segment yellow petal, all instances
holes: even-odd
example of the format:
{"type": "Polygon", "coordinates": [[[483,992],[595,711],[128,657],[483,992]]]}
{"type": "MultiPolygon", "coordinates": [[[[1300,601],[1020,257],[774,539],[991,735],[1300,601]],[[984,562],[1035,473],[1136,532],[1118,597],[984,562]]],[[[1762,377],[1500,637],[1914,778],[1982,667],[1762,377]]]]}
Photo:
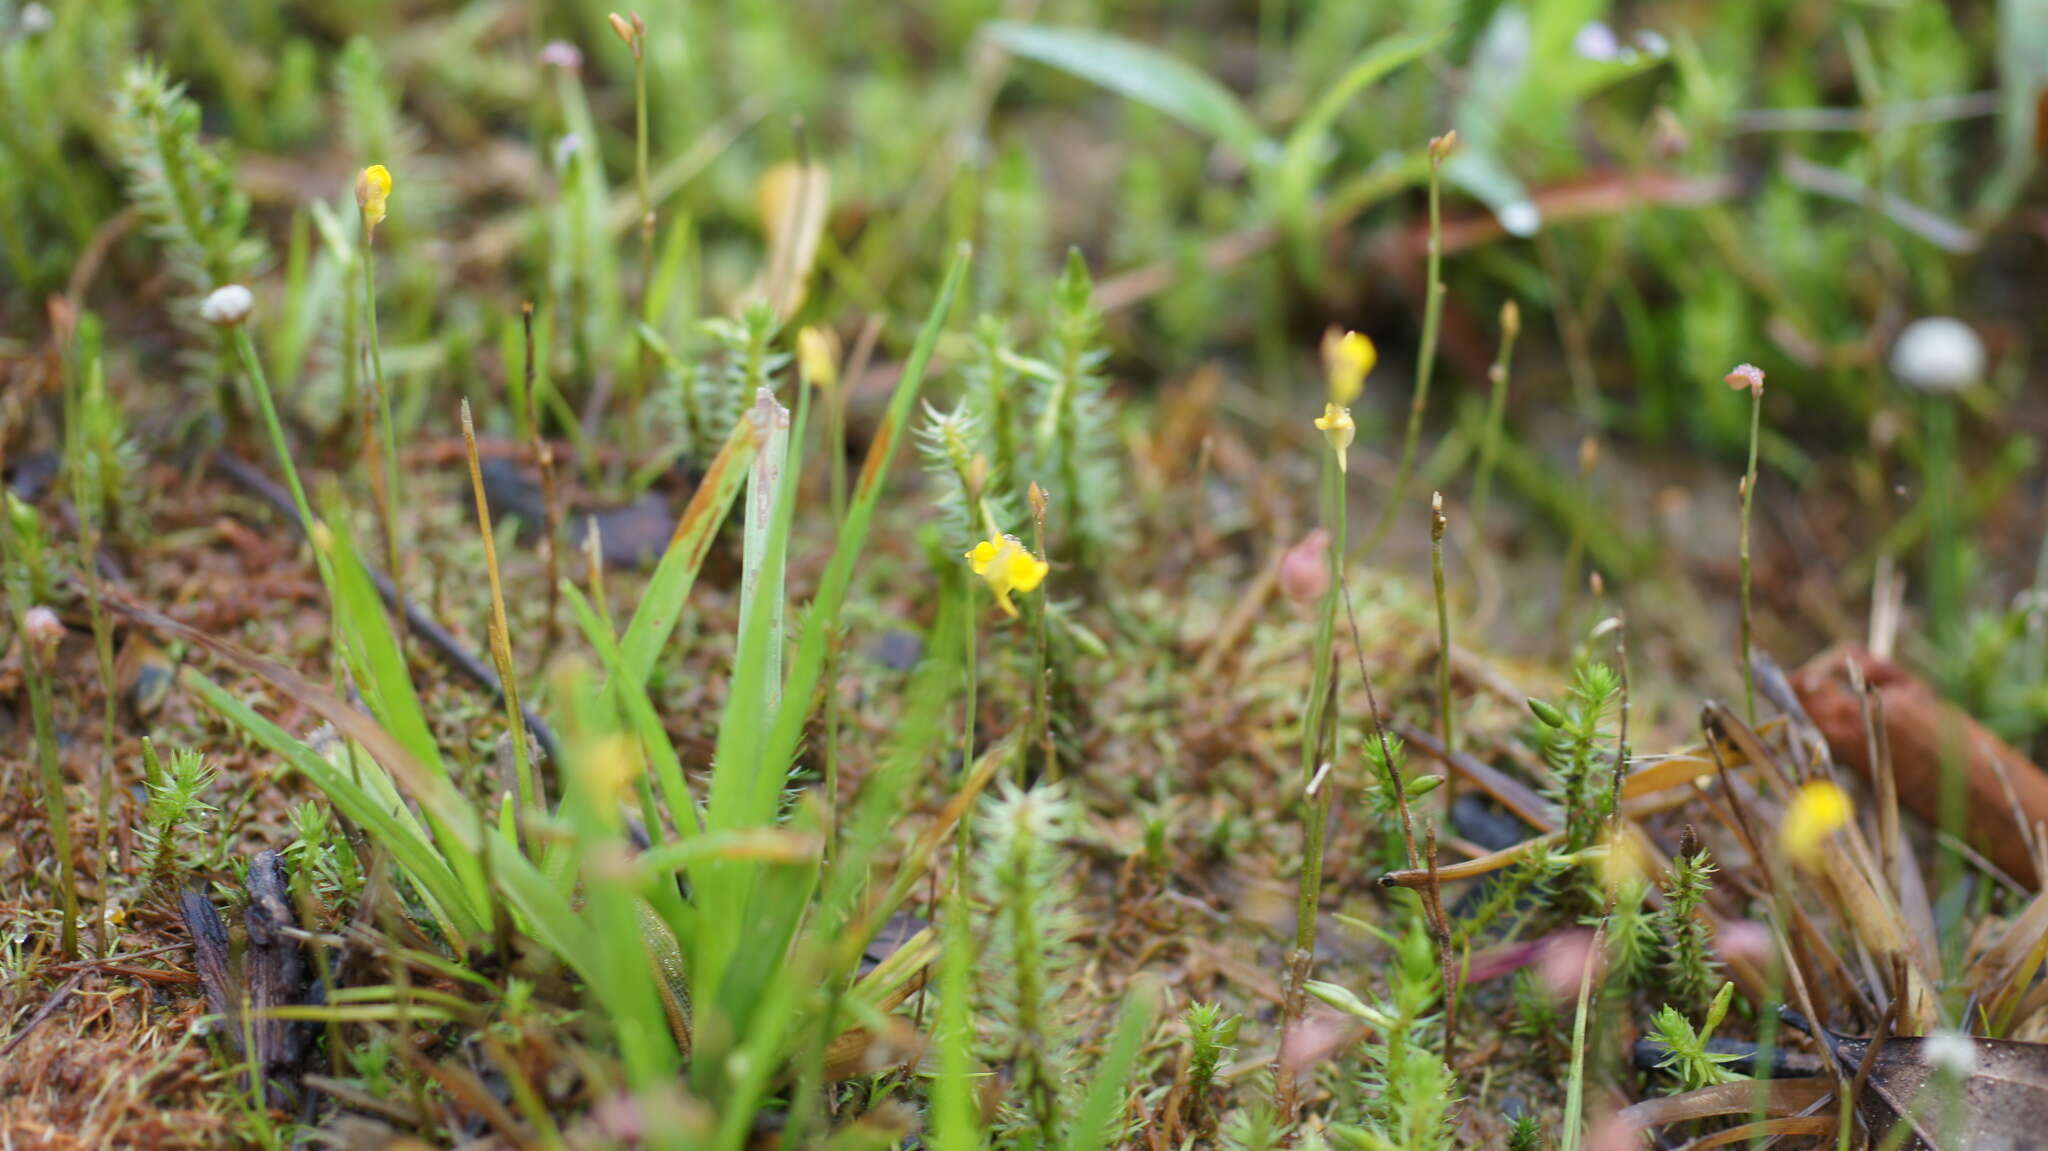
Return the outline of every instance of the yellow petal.
{"type": "Polygon", "coordinates": [[[987,540],[979,543],[964,556],[970,563],[974,575],[987,575],[990,564],[1000,552],[1001,546],[996,540],[987,540]]]}
{"type": "Polygon", "coordinates": [[[366,221],[372,226],[382,222],[387,216],[387,201],[392,189],[392,179],[387,168],[380,164],[363,168],[356,185],[356,198],[366,221]]]}
{"type": "Polygon", "coordinates": [[[1021,547],[1017,547],[1014,552],[1006,557],[1004,577],[1009,586],[1017,591],[1029,593],[1039,587],[1049,570],[1049,565],[1032,555],[1021,547]]]}
{"type": "Polygon", "coordinates": [[[799,371],[803,377],[815,386],[830,391],[838,383],[839,359],[837,340],[831,330],[812,326],[806,326],[799,331],[796,342],[799,371]]]}
{"type": "Polygon", "coordinates": [[[1324,415],[1314,421],[1316,428],[1322,431],[1331,444],[1341,471],[1348,471],[1347,453],[1355,435],[1355,425],[1348,409],[1330,402],[1326,407],[1324,415]]]}
{"type": "Polygon", "coordinates": [[[1368,337],[1358,332],[1341,332],[1333,327],[1324,335],[1322,353],[1331,401],[1338,406],[1349,406],[1361,393],[1364,381],[1376,364],[1377,356],[1376,347],[1368,337]]]}
{"type": "Polygon", "coordinates": [[[1794,796],[1785,813],[1780,833],[1780,844],[1785,854],[1797,862],[1811,863],[1828,837],[1847,823],[1851,815],[1851,800],[1840,787],[1829,781],[1821,780],[1806,785],[1794,796]]]}

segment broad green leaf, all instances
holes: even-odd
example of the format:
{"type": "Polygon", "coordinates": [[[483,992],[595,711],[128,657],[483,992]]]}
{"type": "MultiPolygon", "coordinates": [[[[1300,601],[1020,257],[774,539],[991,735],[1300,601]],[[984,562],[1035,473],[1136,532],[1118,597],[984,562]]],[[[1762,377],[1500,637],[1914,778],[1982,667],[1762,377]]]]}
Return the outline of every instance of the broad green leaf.
{"type": "Polygon", "coordinates": [[[1111,34],[1079,29],[996,22],[985,27],[982,34],[1012,53],[1065,71],[1147,105],[1228,144],[1249,159],[1256,159],[1268,143],[1238,98],[1212,77],[1185,62],[1149,46],[1111,34]]]}
{"type": "Polygon", "coordinates": [[[637,685],[644,686],[655,662],[674,629],[717,530],[726,517],[747,476],[758,442],[758,428],[743,415],[718,451],[678,523],[670,544],[664,553],[620,641],[622,664],[637,685]]]}

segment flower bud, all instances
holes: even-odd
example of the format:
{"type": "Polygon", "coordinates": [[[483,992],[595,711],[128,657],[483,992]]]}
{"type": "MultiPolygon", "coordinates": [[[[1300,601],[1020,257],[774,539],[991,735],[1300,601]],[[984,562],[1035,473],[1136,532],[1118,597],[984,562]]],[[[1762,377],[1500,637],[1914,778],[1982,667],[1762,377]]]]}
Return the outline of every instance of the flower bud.
{"type": "Polygon", "coordinates": [[[384,220],[387,214],[387,202],[392,189],[392,178],[387,168],[379,163],[364,168],[359,175],[355,190],[356,198],[366,224],[373,228],[384,220]]]}
{"type": "Polygon", "coordinates": [[[1967,324],[1950,317],[1929,317],[1912,322],[1902,331],[1893,347],[1891,358],[1892,369],[1902,382],[1919,391],[1930,393],[1953,393],[1979,382],[1984,374],[1986,357],[1981,340],[1967,324]]]}
{"type": "Polygon", "coordinates": [[[254,303],[253,295],[247,287],[237,284],[229,284],[216,289],[205,298],[200,307],[200,316],[208,323],[218,327],[235,327],[243,324],[252,312],[254,303]]]}
{"type": "Polygon", "coordinates": [[[1731,370],[1724,378],[1724,382],[1731,388],[1737,390],[1747,389],[1755,396],[1759,396],[1763,393],[1765,375],[1762,370],[1748,363],[1742,363],[1731,370]]]}
{"type": "Polygon", "coordinates": [[[569,72],[579,72],[582,65],[582,53],[572,42],[561,40],[551,40],[538,53],[539,62],[545,66],[557,67],[569,72]]]}
{"type": "Polygon", "coordinates": [[[1326,530],[1317,527],[1283,553],[1276,578],[1280,591],[1289,602],[1299,606],[1308,606],[1320,601],[1330,587],[1329,552],[1332,535],[1326,530]]]}
{"type": "Polygon", "coordinates": [[[831,329],[805,325],[797,334],[796,345],[799,371],[803,378],[816,387],[829,392],[835,389],[839,381],[839,358],[838,341],[831,329]]]}
{"type": "Polygon", "coordinates": [[[1376,364],[1377,350],[1369,338],[1355,331],[1341,331],[1333,326],[1324,334],[1321,350],[1331,402],[1341,406],[1349,406],[1361,393],[1364,381],[1376,364]]]}
{"type": "Polygon", "coordinates": [[[56,613],[49,607],[37,604],[25,612],[24,637],[35,652],[39,662],[47,662],[65,635],[66,629],[56,613]]]}

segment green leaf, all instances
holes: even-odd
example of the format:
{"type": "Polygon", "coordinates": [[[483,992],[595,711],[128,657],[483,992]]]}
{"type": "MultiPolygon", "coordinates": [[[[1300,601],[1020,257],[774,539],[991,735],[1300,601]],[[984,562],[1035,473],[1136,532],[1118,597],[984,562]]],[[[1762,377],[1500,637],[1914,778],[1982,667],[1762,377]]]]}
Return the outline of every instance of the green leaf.
{"type": "Polygon", "coordinates": [[[1366,87],[1439,47],[1448,35],[1448,29],[1386,38],[1361,55],[1339,79],[1325,91],[1288,133],[1274,183],[1275,207],[1289,233],[1299,242],[1307,237],[1315,183],[1324,165],[1326,137],[1339,116],[1366,87]]]}
{"type": "Polygon", "coordinates": [[[1270,145],[1236,96],[1212,77],[1181,60],[1149,46],[1114,35],[1087,30],[998,22],[985,26],[982,34],[1012,53],[1070,73],[1153,108],[1232,146],[1250,160],[1270,145]]]}
{"type": "MultiPolygon", "coordinates": [[[[459,936],[480,932],[483,921],[471,906],[463,886],[406,809],[397,799],[332,763],[198,671],[186,667],[179,678],[214,711],[311,781],[345,817],[365,830],[390,855],[440,917],[447,917],[459,936]]],[[[382,776],[382,770],[372,759],[364,765],[365,772],[382,776]]]]}
{"type": "Polygon", "coordinates": [[[1118,1024],[1067,1135],[1063,1151],[1101,1151],[1117,1133],[1111,1128],[1126,1106],[1127,1085],[1134,1063],[1144,1041],[1151,1029],[1157,1005],[1157,991],[1149,983],[1133,990],[1126,1002],[1118,1024]]]}
{"type": "Polygon", "coordinates": [[[620,641],[621,663],[636,685],[643,688],[655,662],[674,629],[717,530],[745,481],[760,438],[755,424],[743,415],[722,445],[680,519],[671,542],[662,557],[620,641]]]}

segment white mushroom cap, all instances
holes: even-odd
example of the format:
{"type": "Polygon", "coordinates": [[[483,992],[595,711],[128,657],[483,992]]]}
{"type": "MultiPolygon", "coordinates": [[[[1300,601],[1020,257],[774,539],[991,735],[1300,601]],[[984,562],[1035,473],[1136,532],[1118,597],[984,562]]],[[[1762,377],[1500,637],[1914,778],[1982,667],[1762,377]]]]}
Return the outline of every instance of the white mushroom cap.
{"type": "Polygon", "coordinates": [[[1893,372],[1902,382],[1919,391],[1930,393],[1949,393],[1959,391],[1982,380],[1986,364],[1986,354],[1981,340],[1970,326],[1953,317],[1927,317],[1912,322],[1900,334],[1893,347],[1891,361],[1893,372]]]}
{"type": "Polygon", "coordinates": [[[216,326],[227,327],[237,326],[244,322],[253,310],[254,302],[253,294],[247,287],[237,284],[230,284],[216,289],[201,303],[200,316],[207,322],[216,326]]]}

